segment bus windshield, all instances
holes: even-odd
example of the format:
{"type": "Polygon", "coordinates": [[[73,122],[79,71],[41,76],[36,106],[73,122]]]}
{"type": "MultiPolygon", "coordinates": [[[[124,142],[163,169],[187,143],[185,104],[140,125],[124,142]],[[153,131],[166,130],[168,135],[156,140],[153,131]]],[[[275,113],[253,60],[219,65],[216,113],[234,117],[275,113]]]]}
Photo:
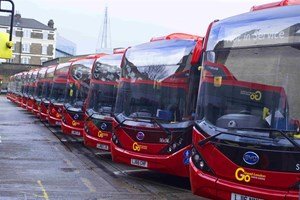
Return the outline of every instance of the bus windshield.
{"type": "Polygon", "coordinates": [[[42,94],[41,98],[44,100],[49,100],[51,91],[52,83],[53,82],[47,82],[49,81],[45,82],[44,81],[42,88],[42,94]]]}
{"type": "Polygon", "coordinates": [[[68,83],[66,92],[64,102],[67,108],[68,109],[77,108],[82,109],[83,106],[89,90],[89,86],[91,77],[91,72],[95,59],[83,59],[73,63],[70,69],[70,73],[71,77],[74,81],[74,83],[68,83]]]}
{"type": "Polygon", "coordinates": [[[100,58],[96,61],[92,74],[92,78],[93,82],[91,84],[90,91],[90,95],[88,103],[88,110],[92,109],[94,113],[95,112],[99,113],[103,115],[110,115],[113,111],[115,105],[117,90],[117,86],[120,76],[121,71],[120,66],[123,54],[116,54],[112,55],[108,55],[100,58]]]}
{"type": "Polygon", "coordinates": [[[53,103],[63,103],[65,94],[66,83],[53,83],[52,86],[50,96],[50,101],[53,103]]]}
{"type": "Polygon", "coordinates": [[[192,68],[190,63],[192,55],[192,51],[195,45],[195,41],[189,40],[164,40],[144,44],[128,49],[124,57],[123,63],[121,67],[122,73],[117,95],[116,106],[115,112],[117,117],[126,118],[156,118],[165,124],[172,124],[174,125],[191,120],[194,112],[193,107],[196,98],[192,95],[197,93],[197,89],[192,85],[198,82],[193,77],[194,73],[191,73],[192,68]]]}
{"type": "Polygon", "coordinates": [[[33,97],[34,91],[34,85],[33,87],[32,82],[28,87],[28,95],[31,97],[33,97]]]}
{"type": "MultiPolygon", "coordinates": [[[[272,9],[275,20],[271,17],[264,21],[247,20],[243,21],[243,16],[238,16],[241,21],[230,19],[215,24],[212,28],[204,58],[202,75],[197,106],[197,122],[206,121],[207,123],[223,130],[235,129],[240,130],[247,128],[261,130],[277,130],[289,137],[299,141],[300,98],[299,94],[300,74],[300,56],[300,36],[300,17],[284,17],[280,20],[277,13],[272,9]]],[[[260,137],[270,137],[270,133],[253,133],[256,131],[242,131],[246,134],[256,134],[260,137]]],[[[276,145],[284,145],[290,146],[292,143],[284,139],[284,141],[277,140],[276,145]]],[[[282,134],[271,135],[278,139],[283,138],[282,134]]],[[[268,145],[275,145],[273,139],[268,145]]],[[[287,15],[294,13],[283,13],[287,15]]],[[[297,13],[300,11],[298,6],[297,13]]]]}
{"type": "Polygon", "coordinates": [[[40,99],[42,98],[42,94],[43,82],[38,82],[34,92],[34,97],[37,99],[35,100],[40,99]]]}

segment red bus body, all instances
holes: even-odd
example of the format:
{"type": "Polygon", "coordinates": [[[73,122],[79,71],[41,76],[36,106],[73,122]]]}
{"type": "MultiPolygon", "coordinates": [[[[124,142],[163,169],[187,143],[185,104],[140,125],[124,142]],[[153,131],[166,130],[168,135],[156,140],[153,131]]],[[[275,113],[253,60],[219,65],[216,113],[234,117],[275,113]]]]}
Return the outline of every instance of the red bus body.
{"type": "Polygon", "coordinates": [[[105,56],[98,59],[93,66],[92,75],[89,92],[87,100],[87,106],[85,114],[85,118],[83,134],[84,144],[90,147],[95,148],[106,151],[110,151],[110,147],[112,131],[112,123],[113,119],[111,115],[114,106],[119,75],[120,68],[122,57],[124,53],[124,50],[119,50],[118,52],[114,52],[114,54],[105,56]],[[102,99],[98,96],[100,91],[102,93],[105,95],[106,99],[102,99]],[[111,73],[106,73],[108,67],[111,71],[111,73]]]}
{"type": "Polygon", "coordinates": [[[15,77],[15,94],[16,98],[15,100],[17,105],[21,107],[22,93],[22,80],[23,72],[16,74],[15,77]]]}
{"type": "MultiPolygon", "coordinates": [[[[294,48],[289,48],[289,45],[283,42],[276,46],[279,40],[266,40],[262,35],[259,41],[253,36],[256,30],[260,31],[267,30],[272,22],[259,21],[267,18],[279,20],[275,24],[279,27],[281,19],[298,17],[300,12],[300,6],[281,7],[287,3],[299,1],[284,1],[251,8],[258,11],[233,17],[223,20],[214,22],[209,26],[204,44],[204,51],[203,72],[198,96],[196,124],[193,130],[192,142],[193,146],[190,162],[190,179],[192,192],[197,195],[213,199],[284,199],[299,200],[300,174],[299,133],[291,137],[290,141],[284,136],[290,130],[297,130],[293,132],[299,132],[299,118],[287,120],[281,124],[279,119],[283,118],[297,105],[293,104],[288,106],[288,101],[300,95],[287,90],[284,85],[294,84],[294,79],[281,85],[275,82],[261,83],[260,77],[274,71],[267,68],[266,63],[271,66],[273,57],[280,63],[280,59],[276,57],[284,59],[281,54],[285,49],[289,49],[284,54],[291,63],[294,58],[294,48]],[[255,107],[259,107],[263,117],[259,119],[259,124],[263,120],[264,125],[250,125],[244,129],[242,125],[239,131],[240,124],[252,124],[250,117],[254,115],[248,111],[255,107]],[[219,27],[225,28],[234,27],[235,23],[241,23],[238,27],[250,27],[255,26],[256,19],[260,25],[248,31],[244,29],[238,32],[238,28],[226,32],[216,33],[219,27]],[[225,62],[229,65],[246,65],[245,74],[239,74],[238,68],[233,66],[227,67],[220,62],[225,62]],[[274,133],[282,133],[273,137],[279,139],[272,145],[273,136],[269,135],[268,139],[262,136],[274,133]],[[276,128],[267,121],[267,116],[271,116],[273,120],[277,119],[276,128]],[[245,104],[247,109],[234,114],[233,110],[245,104]],[[251,73],[255,74],[251,80],[245,81],[239,77],[248,77],[251,73]],[[266,61],[264,59],[264,52],[272,52],[266,61]],[[246,122],[238,121],[239,117],[250,118],[246,122]],[[279,141],[284,141],[288,147],[282,147],[279,141]],[[236,102],[236,106],[230,108],[231,102],[236,102]],[[276,116],[279,109],[284,114],[276,116]],[[228,33],[234,33],[235,37],[230,37],[228,33]],[[243,64],[250,60],[249,65],[243,64]],[[221,34],[220,39],[215,34],[221,34]],[[252,72],[252,67],[258,71],[252,72]],[[222,38],[234,38],[228,40],[222,38]],[[267,108],[274,108],[272,111],[267,108]],[[238,60],[235,64],[234,59],[238,60]],[[237,55],[241,56],[239,60],[237,55]]],[[[292,21],[290,29],[284,23],[282,30],[290,30],[289,38],[294,32],[292,21]]],[[[281,68],[289,67],[289,63],[278,64],[281,68]]],[[[285,76],[286,70],[280,74],[272,75],[272,77],[285,76]]],[[[298,24],[299,18],[294,23],[298,24]]]]}
{"type": "Polygon", "coordinates": [[[40,70],[41,69],[37,69],[33,71],[30,78],[29,89],[28,94],[28,98],[27,105],[26,107],[29,112],[33,112],[33,107],[35,102],[34,97],[34,92],[37,85],[37,76],[40,70]]]}
{"type": "MultiPolygon", "coordinates": [[[[185,104],[177,104],[185,99],[189,102],[193,102],[192,97],[187,95],[196,95],[197,91],[197,85],[192,91],[190,87],[198,81],[196,79],[192,84],[187,80],[192,80],[192,74],[197,77],[198,69],[192,61],[197,60],[202,47],[202,38],[198,36],[194,36],[185,34],[172,34],[168,36],[150,39],[152,42],[132,47],[133,55],[137,55],[136,59],[130,52],[131,48],[127,49],[123,57],[121,68],[129,66],[133,68],[125,73],[129,73],[121,77],[118,90],[114,121],[113,122],[113,132],[111,146],[111,152],[113,161],[170,174],[184,177],[188,177],[188,160],[190,155],[192,126],[189,126],[189,119],[192,119],[192,113],[188,114],[181,106],[185,104]],[[194,42],[191,47],[191,51],[174,64],[167,64],[178,58],[176,53],[181,46],[174,43],[188,43],[192,41],[194,42]],[[172,67],[176,69],[181,62],[187,67],[188,73],[182,68],[172,72],[172,67]],[[123,115],[123,104],[129,105],[124,110],[133,110],[134,113],[123,115]],[[146,66],[144,74],[139,69],[143,71],[143,67],[136,70],[135,66],[146,66]],[[137,88],[131,89],[127,94],[127,88],[137,88]],[[166,72],[164,65],[170,70],[166,72]],[[161,119],[165,125],[159,124],[161,119]],[[181,117],[186,114],[185,120],[181,117]],[[126,101],[128,95],[131,99],[126,101]],[[154,93],[146,92],[148,90],[154,93]]],[[[192,103],[190,109],[194,109],[192,103]]]]}
{"type": "Polygon", "coordinates": [[[22,78],[23,82],[22,87],[22,94],[21,107],[25,109],[26,109],[28,97],[29,82],[29,78],[31,73],[31,71],[27,72],[24,72],[22,78]]]}
{"type": "Polygon", "coordinates": [[[72,60],[71,62],[59,64],[56,68],[54,72],[54,75],[52,83],[50,95],[49,100],[50,102],[48,108],[48,122],[50,126],[61,126],[61,122],[63,109],[63,103],[65,87],[67,83],[68,70],[72,64],[72,60]]]}
{"type": "Polygon", "coordinates": [[[81,96],[83,92],[87,93],[89,85],[90,80],[90,76],[92,69],[96,59],[106,54],[97,54],[95,55],[91,55],[81,59],[74,61],[68,72],[67,87],[70,87],[70,89],[65,91],[67,92],[63,108],[62,115],[62,121],[61,128],[63,133],[68,135],[72,135],[80,137],[84,136],[83,135],[84,121],[85,99],[86,97],[81,96]],[[81,101],[83,105],[72,105],[78,103],[75,101],[81,101]],[[69,98],[76,102],[69,102],[68,98],[69,98]],[[82,99],[73,99],[79,96],[82,99]],[[77,77],[78,73],[81,73],[80,77],[77,77]]]}
{"type": "Polygon", "coordinates": [[[35,84],[36,84],[35,86],[33,98],[33,103],[32,112],[35,116],[39,117],[40,115],[40,105],[42,98],[42,91],[43,85],[46,80],[45,78],[46,72],[48,68],[49,67],[44,67],[40,69],[37,75],[37,79],[35,84]]]}
{"type": "Polygon", "coordinates": [[[42,89],[41,101],[39,105],[39,113],[38,115],[41,121],[45,122],[48,121],[48,108],[50,103],[49,99],[52,85],[53,82],[54,72],[56,68],[56,65],[52,65],[52,66],[47,67],[47,70],[45,74],[45,78],[41,80],[43,82],[42,89]]]}
{"type": "Polygon", "coordinates": [[[17,89],[18,79],[17,81],[18,74],[14,75],[11,78],[12,83],[11,84],[10,88],[11,88],[9,96],[9,98],[13,103],[17,103],[17,89]]]}
{"type": "Polygon", "coordinates": [[[6,93],[6,98],[11,101],[11,102],[16,103],[16,74],[14,75],[9,77],[8,90],[7,95],[6,93]]]}

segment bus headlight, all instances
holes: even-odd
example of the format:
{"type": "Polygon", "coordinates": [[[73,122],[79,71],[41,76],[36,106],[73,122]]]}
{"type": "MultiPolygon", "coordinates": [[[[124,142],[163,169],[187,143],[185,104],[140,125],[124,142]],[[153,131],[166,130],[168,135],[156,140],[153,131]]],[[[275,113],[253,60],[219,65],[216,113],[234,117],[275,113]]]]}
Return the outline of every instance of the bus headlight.
{"type": "Polygon", "coordinates": [[[171,154],[169,153],[173,153],[183,148],[188,145],[187,143],[182,136],[178,138],[172,143],[167,147],[166,152],[165,151],[164,149],[165,154],[166,153],[171,154]]]}
{"type": "Polygon", "coordinates": [[[197,148],[192,147],[191,154],[191,159],[194,165],[199,169],[203,171],[208,173],[213,174],[213,172],[207,164],[201,155],[196,149],[197,148]]]}
{"type": "Polygon", "coordinates": [[[117,145],[117,146],[122,147],[118,138],[114,132],[112,132],[112,142],[117,145]]]}
{"type": "Polygon", "coordinates": [[[84,130],[89,136],[90,134],[90,132],[88,127],[85,123],[84,126],[84,130]]]}

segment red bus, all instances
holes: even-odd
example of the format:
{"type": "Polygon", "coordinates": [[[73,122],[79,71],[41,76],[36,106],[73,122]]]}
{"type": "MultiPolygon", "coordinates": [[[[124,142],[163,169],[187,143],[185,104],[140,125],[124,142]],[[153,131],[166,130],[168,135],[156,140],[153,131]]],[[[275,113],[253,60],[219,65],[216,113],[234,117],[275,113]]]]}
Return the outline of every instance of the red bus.
{"type": "Polygon", "coordinates": [[[34,90],[33,99],[33,106],[32,110],[33,114],[39,117],[39,106],[41,102],[42,98],[42,93],[43,85],[46,81],[47,79],[45,78],[48,67],[44,67],[40,69],[37,75],[36,82],[36,86],[34,90]]]}
{"type": "Polygon", "coordinates": [[[16,74],[15,77],[15,94],[16,98],[15,99],[15,103],[19,106],[21,106],[22,98],[22,80],[23,72],[16,74]]]}
{"type": "Polygon", "coordinates": [[[50,102],[50,94],[53,81],[54,74],[55,68],[56,70],[56,65],[48,66],[45,74],[45,78],[43,80],[42,88],[41,101],[39,105],[39,116],[41,121],[48,121],[48,109],[50,102]]]}
{"type": "Polygon", "coordinates": [[[24,72],[22,75],[22,94],[21,107],[25,109],[26,109],[27,102],[28,98],[29,80],[30,76],[32,72],[33,71],[28,71],[30,72],[24,72]]]}
{"type": "Polygon", "coordinates": [[[29,81],[28,94],[28,98],[27,102],[26,107],[29,112],[32,112],[33,108],[34,100],[34,93],[36,86],[37,80],[37,76],[38,74],[40,69],[36,69],[32,71],[29,81]]]}
{"type": "Polygon", "coordinates": [[[6,95],[7,99],[13,102],[15,102],[15,80],[16,76],[14,75],[12,76],[11,77],[10,75],[8,84],[7,89],[8,91],[6,95]]]}
{"type": "Polygon", "coordinates": [[[86,100],[89,89],[92,68],[96,60],[97,59],[106,54],[98,54],[94,55],[91,55],[73,62],[71,67],[69,69],[67,83],[67,88],[65,93],[65,97],[63,111],[62,123],[61,127],[64,134],[72,135],[81,137],[83,135],[84,121],[85,100],[86,100]]]}
{"type": "Polygon", "coordinates": [[[67,81],[67,77],[69,69],[72,63],[72,62],[68,61],[70,62],[58,64],[56,68],[55,67],[54,76],[52,82],[51,90],[49,98],[48,115],[48,121],[49,125],[54,126],[61,126],[61,122],[63,106],[65,94],[65,90],[67,81]]]}
{"type": "Polygon", "coordinates": [[[115,105],[117,90],[117,86],[120,76],[121,72],[120,67],[124,50],[122,51],[114,52],[114,54],[105,56],[98,58],[94,65],[92,72],[92,75],[89,92],[87,100],[87,106],[85,114],[86,121],[84,123],[84,129],[83,133],[84,143],[87,146],[107,151],[110,151],[111,136],[112,128],[112,115],[115,105]]]}
{"type": "Polygon", "coordinates": [[[193,194],[215,199],[299,199],[300,173],[300,103],[299,89],[300,81],[300,72],[297,68],[300,62],[300,6],[280,6],[243,14],[212,23],[208,30],[204,44],[203,62],[202,73],[197,103],[195,126],[193,130],[193,147],[190,162],[190,179],[193,194]]]}
{"type": "Polygon", "coordinates": [[[196,64],[191,62],[193,57],[197,55],[201,51],[202,43],[202,38],[198,36],[177,33],[158,38],[153,38],[150,42],[132,47],[128,48],[124,54],[121,66],[122,73],[118,87],[114,116],[111,149],[112,157],[113,161],[158,171],[184,177],[188,177],[188,169],[191,145],[191,136],[200,74],[196,64]]]}

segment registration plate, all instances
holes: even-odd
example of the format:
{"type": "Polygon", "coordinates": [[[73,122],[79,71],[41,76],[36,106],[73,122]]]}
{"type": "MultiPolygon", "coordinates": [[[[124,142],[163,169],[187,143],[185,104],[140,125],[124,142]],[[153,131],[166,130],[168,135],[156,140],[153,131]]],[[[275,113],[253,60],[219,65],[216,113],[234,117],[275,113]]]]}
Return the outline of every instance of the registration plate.
{"type": "Polygon", "coordinates": [[[71,133],[73,135],[80,136],[81,135],[80,131],[76,131],[72,130],[71,133]]]}
{"type": "Polygon", "coordinates": [[[97,144],[97,148],[103,150],[107,150],[105,151],[109,150],[109,146],[104,144],[97,144]]]}
{"type": "Polygon", "coordinates": [[[140,166],[138,167],[143,167],[147,168],[148,166],[148,162],[146,161],[144,161],[136,159],[131,159],[131,165],[140,166]]]}
{"type": "Polygon", "coordinates": [[[61,124],[61,122],[60,121],[56,121],[55,124],[60,126],[61,124]]]}
{"type": "Polygon", "coordinates": [[[261,199],[257,198],[243,195],[232,193],[231,196],[231,200],[263,200],[261,199]]]}

